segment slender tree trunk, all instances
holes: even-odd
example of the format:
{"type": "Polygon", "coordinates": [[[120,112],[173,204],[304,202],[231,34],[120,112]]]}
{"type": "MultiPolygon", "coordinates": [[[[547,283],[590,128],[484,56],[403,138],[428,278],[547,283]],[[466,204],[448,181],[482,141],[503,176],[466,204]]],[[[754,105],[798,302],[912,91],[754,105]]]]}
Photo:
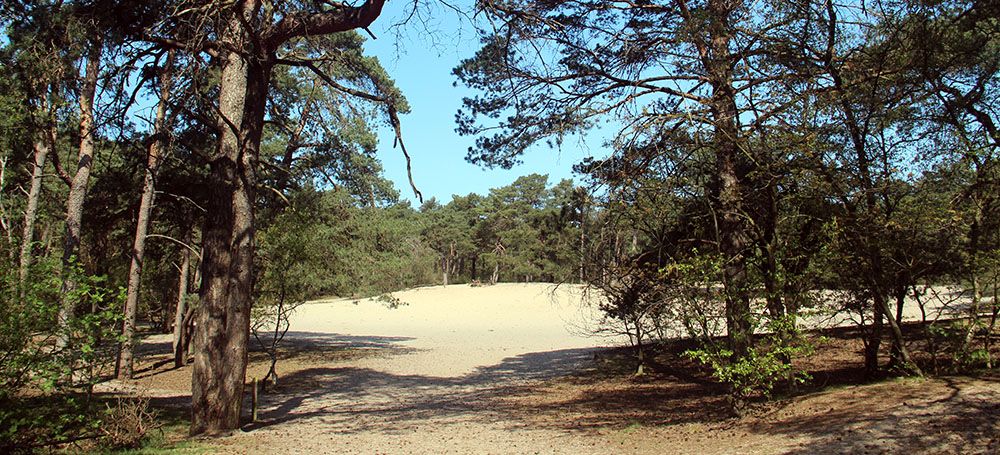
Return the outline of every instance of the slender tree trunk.
{"type": "Polygon", "coordinates": [[[873,300],[873,307],[872,311],[873,319],[871,325],[866,334],[864,357],[865,363],[865,378],[872,379],[877,376],[879,368],[879,351],[884,328],[883,313],[879,301],[886,298],[880,295],[876,295],[873,300]]]}
{"type": "Polygon", "coordinates": [[[965,332],[961,349],[962,353],[967,353],[974,336],[974,332],[978,322],[979,314],[982,298],[982,287],[979,278],[978,255],[980,236],[980,223],[982,216],[982,211],[978,205],[978,201],[974,201],[976,208],[970,228],[968,252],[968,265],[969,275],[972,285],[973,290],[972,301],[969,310],[969,317],[968,325],[965,332]]]}
{"type": "Polygon", "coordinates": [[[43,181],[44,169],[50,145],[46,133],[39,132],[36,136],[34,147],[34,158],[31,181],[22,229],[22,241],[19,258],[19,280],[22,288],[25,284],[31,263],[34,233],[34,226],[37,216],[37,209],[43,181]]]}
{"type": "MultiPolygon", "coordinates": [[[[875,191],[874,181],[870,168],[871,160],[867,153],[866,132],[847,96],[847,89],[839,68],[835,63],[835,45],[839,26],[835,6],[832,0],[827,0],[826,5],[828,17],[828,47],[823,63],[832,80],[836,94],[840,97],[839,102],[845,118],[845,125],[855,152],[863,195],[864,213],[870,217],[869,222],[877,222],[879,209],[875,191]]],[[[907,367],[919,374],[919,369],[909,361],[910,356],[906,348],[899,326],[893,318],[887,302],[887,289],[883,286],[884,276],[883,256],[876,246],[869,241],[862,240],[858,242],[859,248],[863,248],[871,264],[870,279],[873,280],[869,290],[873,295],[873,325],[865,351],[865,369],[867,377],[874,377],[878,370],[878,350],[881,340],[883,317],[889,322],[893,338],[894,348],[899,350],[901,358],[907,362],[907,367]]],[[[858,223],[859,218],[855,212],[853,219],[855,223],[854,229],[858,231],[866,228],[858,223]]]]}
{"type": "Polygon", "coordinates": [[[761,221],[763,232],[762,246],[763,262],[762,279],[765,290],[767,306],[770,317],[775,320],[785,317],[786,311],[785,306],[782,300],[782,293],[778,281],[778,264],[776,251],[777,245],[777,223],[778,211],[774,185],[769,183],[765,191],[765,212],[764,217],[761,221]]]}
{"type": "Polygon", "coordinates": [[[122,335],[124,340],[120,354],[120,369],[118,379],[132,379],[134,372],[134,343],[137,314],[141,285],[141,278],[146,240],[155,194],[155,181],[162,155],[166,147],[166,115],[171,86],[171,69],[174,53],[170,51],[160,77],[160,99],[154,124],[154,130],[148,147],[147,162],[142,193],[138,213],[128,280],[122,335]]]}
{"type": "MultiPolygon", "coordinates": [[[[59,316],[59,326],[65,329],[75,310],[73,295],[77,285],[74,279],[74,273],[70,268],[74,266],[80,242],[83,207],[88,187],[90,174],[94,157],[94,123],[93,108],[102,51],[102,42],[99,38],[91,43],[87,56],[85,74],[81,87],[79,100],[80,116],[80,141],[77,170],[72,180],[67,200],[66,217],[66,232],[64,241],[63,262],[62,305],[59,316]]],[[[65,347],[69,344],[68,334],[62,334],[59,340],[59,347],[65,347]]]]}
{"type": "Polygon", "coordinates": [[[891,332],[893,337],[893,350],[899,360],[895,362],[903,371],[917,375],[922,376],[923,372],[913,361],[909,352],[905,345],[905,340],[902,333],[901,325],[897,323],[896,319],[892,317],[888,306],[887,299],[881,299],[882,307],[882,311],[889,323],[891,332]]]}
{"type": "Polygon", "coordinates": [[[999,290],[996,281],[993,285],[991,313],[984,340],[984,349],[987,355],[987,363],[986,367],[990,369],[993,368],[993,363],[991,354],[991,350],[994,332],[997,324],[998,316],[1000,316],[1000,299],[998,299],[999,290]]]}
{"type": "MultiPolygon", "coordinates": [[[[903,284],[895,291],[896,305],[896,312],[893,325],[894,338],[903,340],[901,329],[903,321],[905,301],[909,284],[903,284]]],[[[891,364],[895,367],[901,367],[905,370],[911,371],[917,374],[922,374],[919,368],[912,361],[908,353],[905,349],[901,349],[901,344],[894,342],[891,354],[891,364]]]]}
{"type": "MultiPolygon", "coordinates": [[[[178,282],[177,298],[175,312],[174,322],[173,341],[172,345],[174,354],[174,364],[176,368],[180,368],[186,363],[187,349],[187,325],[186,317],[188,309],[187,304],[188,278],[190,267],[190,260],[191,252],[185,245],[180,248],[181,259],[178,282]]],[[[192,235],[192,227],[187,227],[185,237],[185,243],[190,246],[192,235]]]]}

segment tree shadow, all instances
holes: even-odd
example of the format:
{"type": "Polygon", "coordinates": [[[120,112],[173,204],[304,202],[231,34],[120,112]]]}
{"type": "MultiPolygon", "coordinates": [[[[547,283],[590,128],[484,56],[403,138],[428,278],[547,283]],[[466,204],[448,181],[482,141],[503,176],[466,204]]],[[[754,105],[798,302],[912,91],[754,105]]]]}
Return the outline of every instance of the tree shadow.
{"type": "Polygon", "coordinates": [[[768,419],[751,426],[753,432],[808,440],[800,448],[801,453],[891,453],[905,451],[915,451],[919,453],[996,453],[1000,448],[1000,409],[995,405],[1000,398],[1000,389],[977,386],[970,387],[968,378],[943,378],[929,381],[919,387],[897,387],[891,382],[853,391],[850,395],[843,393],[836,394],[836,402],[826,397],[827,393],[823,392],[805,398],[799,405],[810,408],[830,408],[825,412],[812,412],[805,415],[796,414],[791,418],[768,419]]]}
{"type": "MultiPolygon", "coordinates": [[[[278,362],[292,360],[303,363],[316,363],[354,360],[375,355],[394,355],[407,353],[415,350],[398,344],[414,339],[410,337],[362,336],[328,333],[289,331],[278,345],[278,362]]],[[[147,340],[137,346],[137,365],[135,379],[144,379],[177,370],[173,362],[172,342],[168,341],[159,341],[155,337],[153,341],[147,340]]],[[[268,361],[268,358],[258,342],[251,336],[248,347],[250,363],[268,361]]],[[[261,339],[266,343],[270,340],[265,336],[261,339]]]]}
{"type": "Polygon", "coordinates": [[[581,348],[529,353],[506,358],[497,364],[480,368],[465,376],[453,377],[395,374],[359,367],[311,368],[285,376],[274,392],[262,398],[259,420],[243,428],[249,431],[293,421],[309,421],[341,433],[372,432],[397,433],[429,420],[466,420],[480,422],[502,422],[511,428],[548,428],[575,431],[586,431],[594,428],[635,424],[660,425],[698,421],[715,421],[727,418],[724,396],[718,385],[705,380],[695,365],[671,363],[671,369],[634,378],[627,371],[631,371],[630,350],[621,348],[581,348]]]}
{"type": "MultiPolygon", "coordinates": [[[[412,337],[374,336],[360,336],[331,333],[289,331],[278,344],[277,355],[279,361],[294,359],[305,361],[337,361],[350,360],[375,355],[395,355],[413,352],[414,348],[402,346],[398,343],[414,340],[412,337]]],[[[249,349],[251,357],[266,358],[265,351],[251,334],[249,349]]],[[[260,338],[265,344],[269,344],[271,335],[266,333],[260,338]]]]}

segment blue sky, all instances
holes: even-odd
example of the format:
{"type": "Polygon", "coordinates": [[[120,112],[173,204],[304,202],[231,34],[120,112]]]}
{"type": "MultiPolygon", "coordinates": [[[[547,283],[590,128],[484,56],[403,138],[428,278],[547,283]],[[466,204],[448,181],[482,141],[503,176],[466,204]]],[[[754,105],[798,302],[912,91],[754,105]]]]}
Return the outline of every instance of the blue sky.
{"type": "MultiPolygon", "coordinates": [[[[412,159],[414,181],[426,200],[433,196],[444,202],[450,201],[453,194],[465,195],[471,192],[486,194],[490,188],[507,185],[519,176],[533,173],[548,174],[550,183],[566,178],[573,178],[571,167],[585,156],[601,156],[600,142],[588,145],[574,138],[568,139],[559,150],[541,146],[527,152],[523,157],[523,164],[510,170],[480,168],[465,161],[467,149],[475,140],[471,137],[461,137],[455,131],[455,116],[463,97],[471,95],[471,91],[463,86],[452,86],[456,80],[451,72],[461,59],[472,56],[478,46],[478,39],[470,23],[462,20],[452,11],[442,8],[430,11],[428,22],[413,21],[402,29],[391,29],[402,13],[399,8],[410,2],[387,2],[386,9],[371,30],[379,38],[366,43],[367,52],[378,57],[410,103],[411,113],[401,117],[403,137],[412,159]]],[[[406,179],[405,161],[400,150],[392,148],[393,134],[388,127],[380,131],[378,156],[384,164],[386,177],[393,181],[403,198],[416,201],[406,179]]]]}

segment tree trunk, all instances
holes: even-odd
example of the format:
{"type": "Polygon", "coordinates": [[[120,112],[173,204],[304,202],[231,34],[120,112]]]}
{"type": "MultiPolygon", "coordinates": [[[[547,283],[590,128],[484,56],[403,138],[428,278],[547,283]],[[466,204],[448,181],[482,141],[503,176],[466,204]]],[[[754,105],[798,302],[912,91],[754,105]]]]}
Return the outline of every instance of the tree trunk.
{"type": "MultiPolygon", "coordinates": [[[[212,190],[203,235],[202,284],[195,348],[192,395],[192,414],[191,435],[215,436],[228,434],[239,427],[246,370],[252,296],[254,241],[254,191],[256,183],[256,164],[272,63],[257,54],[244,58],[235,52],[229,52],[223,59],[219,99],[220,147],[210,163],[212,190]]],[[[245,46],[249,36],[244,26],[249,23],[256,7],[251,1],[240,4],[227,25],[225,40],[245,46]]]]}
{"type": "Polygon", "coordinates": [[[901,329],[901,325],[896,322],[896,319],[890,316],[887,298],[881,300],[883,306],[882,310],[887,316],[893,338],[893,349],[899,359],[896,363],[899,368],[904,372],[922,376],[923,372],[913,361],[909,352],[905,345],[905,341],[901,329]]]}
{"type": "MultiPolygon", "coordinates": [[[[181,246],[181,261],[179,273],[177,298],[174,321],[173,341],[172,345],[174,354],[174,364],[176,368],[180,368],[186,363],[187,347],[187,325],[186,316],[188,311],[186,301],[188,286],[188,278],[190,267],[190,258],[191,252],[187,246],[181,246]]],[[[188,227],[185,236],[185,243],[190,246],[192,235],[192,228],[188,227]]]]}
{"type": "MultiPolygon", "coordinates": [[[[863,194],[864,214],[870,216],[869,223],[878,222],[879,207],[875,191],[875,182],[870,169],[871,159],[868,154],[866,140],[867,133],[847,96],[847,89],[839,68],[834,61],[836,56],[834,46],[838,31],[838,22],[835,5],[832,0],[827,0],[826,7],[828,18],[828,47],[823,63],[833,83],[836,94],[840,97],[839,103],[844,115],[845,123],[856,157],[860,179],[860,184],[863,194]]],[[[883,317],[889,321],[892,332],[894,347],[899,350],[902,358],[909,362],[910,357],[903,340],[899,326],[892,317],[887,301],[887,290],[884,284],[884,274],[883,257],[877,246],[867,239],[859,239],[857,245],[868,257],[871,264],[869,274],[872,281],[868,290],[873,296],[873,325],[865,351],[865,366],[866,376],[870,378],[876,375],[878,368],[878,349],[881,339],[883,317]]],[[[858,222],[859,218],[855,212],[852,217],[856,236],[867,227],[858,222]]],[[[919,373],[919,369],[912,365],[914,370],[919,373]]]]}
{"type": "Polygon", "coordinates": [[[585,269],[586,265],[585,242],[585,236],[583,228],[583,223],[581,220],[581,230],[579,238],[579,271],[578,269],[579,277],[579,283],[586,283],[586,273],[585,269]]]}
{"type": "Polygon", "coordinates": [[[219,86],[218,127],[220,132],[217,152],[210,159],[211,190],[203,235],[202,280],[193,372],[191,434],[211,436],[227,434],[239,427],[243,388],[245,380],[252,299],[256,170],[268,91],[275,50],[289,39],[309,35],[325,35],[369,26],[381,13],[384,1],[368,0],[356,7],[340,5],[319,13],[296,15],[289,11],[277,24],[267,24],[261,29],[251,29],[260,22],[258,0],[241,0],[227,10],[220,36],[219,59],[222,68],[219,86]]]}
{"type": "Polygon", "coordinates": [[[19,259],[19,280],[22,290],[27,278],[29,268],[31,264],[34,232],[34,226],[37,216],[37,210],[44,174],[44,169],[50,145],[46,134],[40,131],[36,136],[34,147],[34,158],[32,176],[24,218],[19,259]]]}
{"type": "Polygon", "coordinates": [[[160,99],[154,124],[154,130],[148,148],[147,162],[142,193],[138,213],[128,280],[122,335],[124,339],[120,355],[120,369],[118,379],[133,379],[134,343],[137,311],[141,286],[141,278],[146,240],[155,194],[155,181],[161,158],[166,148],[166,115],[171,86],[170,72],[174,53],[170,52],[160,77],[160,99]]]}
{"type": "MultiPolygon", "coordinates": [[[[908,352],[905,356],[901,345],[897,343],[893,343],[892,349],[890,355],[890,365],[895,368],[911,369],[916,368],[909,359],[908,352]]],[[[896,309],[894,320],[894,331],[900,329],[903,319],[904,305],[908,287],[905,283],[895,291],[896,309]]],[[[894,339],[902,339],[901,329],[897,338],[894,334],[894,339]]]]}
{"type": "Polygon", "coordinates": [[[864,348],[865,372],[865,377],[870,380],[877,377],[879,368],[879,352],[884,324],[883,319],[882,304],[878,301],[886,299],[881,295],[876,295],[874,298],[872,311],[873,319],[871,326],[868,330],[864,348]]]}
{"type": "Polygon", "coordinates": [[[979,205],[978,201],[974,201],[976,208],[974,212],[969,234],[968,258],[967,263],[973,292],[971,305],[969,309],[970,317],[963,339],[961,350],[963,354],[967,353],[973,338],[978,321],[982,297],[982,287],[979,278],[979,257],[978,257],[980,237],[980,222],[982,218],[982,210],[979,205]]]}
{"type": "Polygon", "coordinates": [[[781,287],[778,282],[778,265],[776,249],[777,245],[777,225],[778,211],[774,185],[769,183],[765,191],[765,213],[762,222],[763,235],[761,251],[764,256],[762,267],[762,279],[765,290],[768,311],[772,320],[777,320],[786,316],[786,309],[782,297],[781,287]]]}
{"type": "MultiPolygon", "coordinates": [[[[73,295],[77,285],[74,278],[74,272],[70,269],[76,262],[80,241],[83,207],[88,187],[90,174],[94,157],[94,125],[93,108],[103,44],[100,38],[96,38],[90,45],[87,56],[85,74],[81,87],[79,100],[80,116],[80,140],[77,170],[72,180],[67,200],[63,263],[62,303],[58,321],[61,328],[65,329],[75,310],[75,300],[73,295]]],[[[69,344],[68,334],[63,333],[59,338],[59,347],[65,347],[69,344]]]]}
{"type": "Polygon", "coordinates": [[[719,250],[724,261],[722,279],[725,290],[725,309],[729,344],[735,356],[740,357],[746,354],[752,346],[752,326],[745,254],[747,239],[742,203],[742,183],[745,173],[741,166],[740,133],[737,123],[737,109],[733,79],[733,60],[730,54],[730,43],[733,30],[729,18],[742,2],[733,2],[726,0],[709,0],[708,7],[710,17],[708,29],[709,40],[703,61],[712,89],[712,96],[709,107],[712,115],[716,162],[715,202],[719,213],[719,250]]]}

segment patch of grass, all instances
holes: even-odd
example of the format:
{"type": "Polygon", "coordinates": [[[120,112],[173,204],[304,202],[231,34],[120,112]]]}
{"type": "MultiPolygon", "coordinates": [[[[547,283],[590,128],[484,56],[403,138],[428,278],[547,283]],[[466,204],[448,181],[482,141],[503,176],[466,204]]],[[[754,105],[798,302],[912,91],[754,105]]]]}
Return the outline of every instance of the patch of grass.
{"type": "Polygon", "coordinates": [[[639,430],[643,428],[643,423],[634,421],[626,425],[621,431],[624,433],[632,433],[639,430]]]}

